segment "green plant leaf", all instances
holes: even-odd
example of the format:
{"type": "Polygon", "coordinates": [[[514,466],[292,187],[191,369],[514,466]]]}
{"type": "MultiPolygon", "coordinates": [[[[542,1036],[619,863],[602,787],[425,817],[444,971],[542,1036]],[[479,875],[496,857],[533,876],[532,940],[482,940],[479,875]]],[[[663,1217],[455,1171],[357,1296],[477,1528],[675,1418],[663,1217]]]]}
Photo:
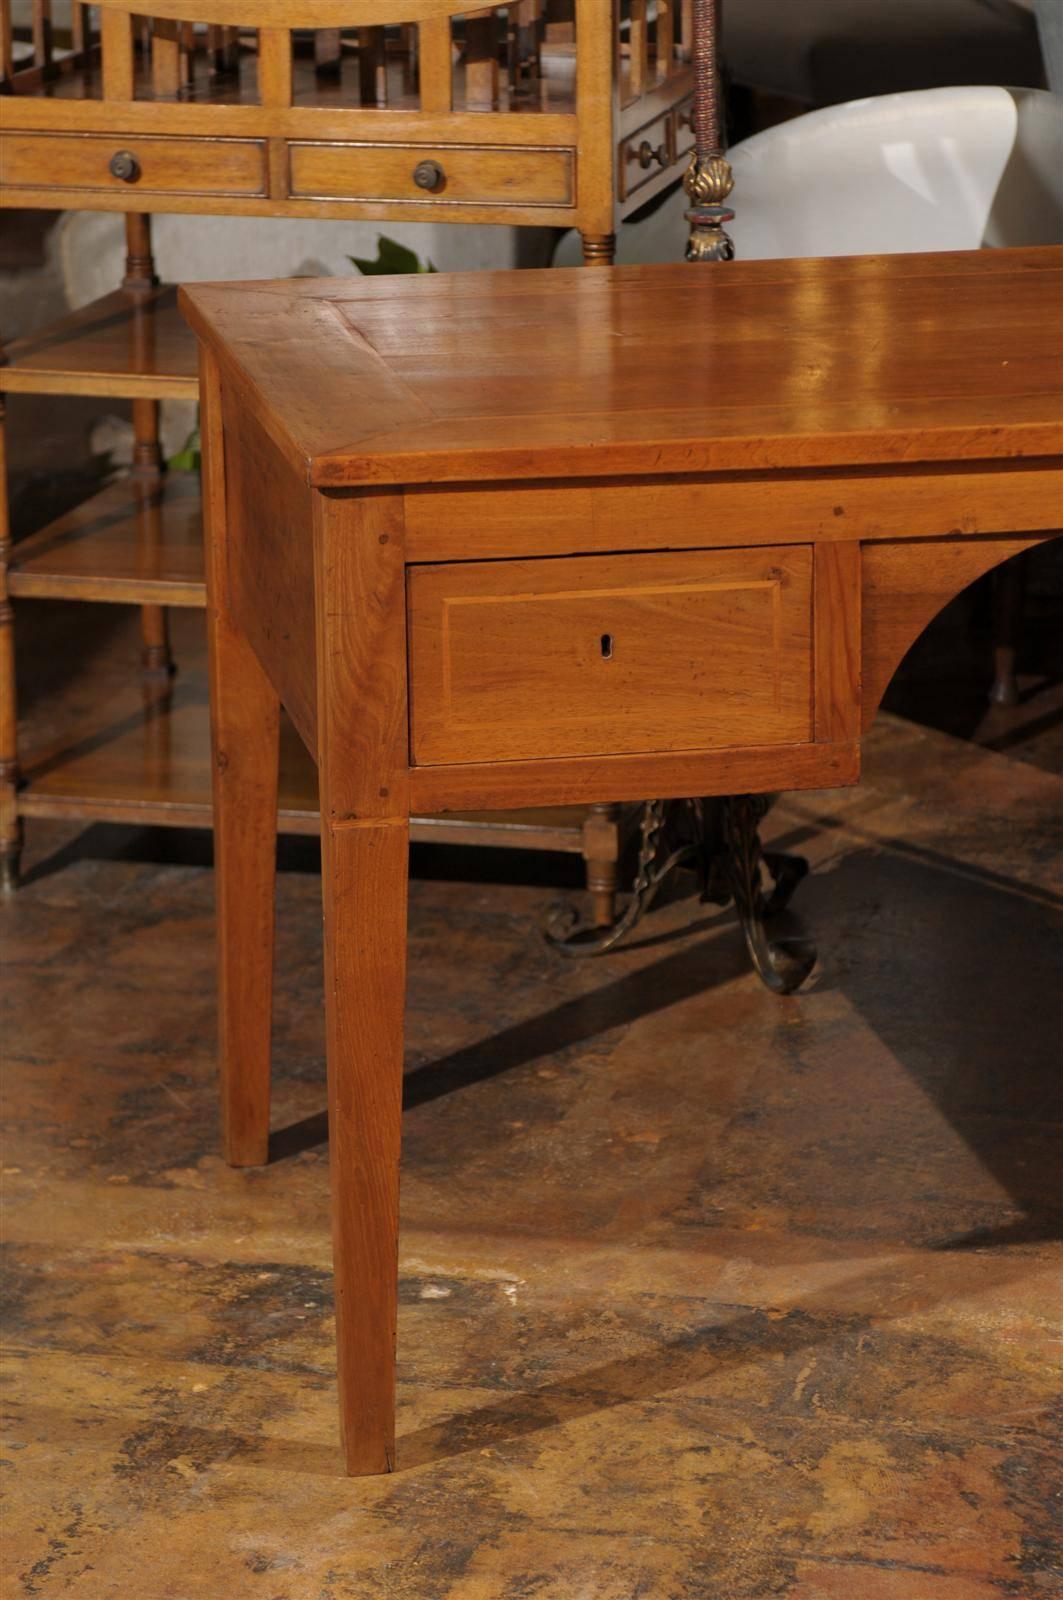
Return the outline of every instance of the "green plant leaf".
{"type": "Polygon", "coordinates": [[[348,257],[352,264],[364,275],[380,275],[433,273],[437,270],[430,261],[422,262],[415,251],[383,235],[379,235],[377,245],[378,253],[376,259],[348,257]]]}
{"type": "Polygon", "coordinates": [[[181,450],[172,456],[168,462],[168,467],[173,470],[183,470],[190,471],[199,470],[201,463],[201,446],[200,429],[198,423],[193,429],[181,450]]]}

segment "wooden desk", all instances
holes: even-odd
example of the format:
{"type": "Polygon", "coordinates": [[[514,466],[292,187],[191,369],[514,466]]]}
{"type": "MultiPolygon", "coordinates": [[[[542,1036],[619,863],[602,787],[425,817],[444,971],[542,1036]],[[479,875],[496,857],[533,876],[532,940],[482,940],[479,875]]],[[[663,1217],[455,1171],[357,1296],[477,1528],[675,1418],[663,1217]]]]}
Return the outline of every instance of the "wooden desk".
{"type": "Polygon", "coordinates": [[[408,827],[410,809],[501,807],[849,785],[860,775],[860,739],[903,652],[942,605],[981,573],[1055,530],[1063,508],[1063,249],[944,255],[366,280],[207,286],[183,291],[184,308],[201,342],[219,920],[221,1069],[227,1158],[242,1165],[267,1156],[278,707],[283,702],[320,770],[328,1085],[341,1412],[348,1470],[374,1473],[394,1466],[393,1399],[408,827]]]}

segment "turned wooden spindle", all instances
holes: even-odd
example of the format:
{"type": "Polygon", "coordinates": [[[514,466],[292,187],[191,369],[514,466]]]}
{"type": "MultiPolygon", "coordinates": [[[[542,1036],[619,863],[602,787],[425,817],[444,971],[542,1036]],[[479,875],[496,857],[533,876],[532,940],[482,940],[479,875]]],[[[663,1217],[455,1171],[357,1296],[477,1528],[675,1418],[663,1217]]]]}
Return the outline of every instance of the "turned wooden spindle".
{"type": "Polygon", "coordinates": [[[4,408],[0,402],[0,891],[5,893],[17,887],[22,846],[22,824],[18,813],[17,710],[15,675],[14,617],[8,591],[8,572],[12,548],[8,516],[4,408]]]}

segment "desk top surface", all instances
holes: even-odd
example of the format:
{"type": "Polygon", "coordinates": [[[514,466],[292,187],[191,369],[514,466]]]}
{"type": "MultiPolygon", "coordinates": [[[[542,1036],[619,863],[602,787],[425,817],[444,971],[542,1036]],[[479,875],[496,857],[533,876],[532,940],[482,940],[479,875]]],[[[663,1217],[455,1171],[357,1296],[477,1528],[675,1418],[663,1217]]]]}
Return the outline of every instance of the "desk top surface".
{"type": "Polygon", "coordinates": [[[317,279],[195,286],[181,292],[183,308],[196,331],[219,355],[225,376],[311,483],[327,486],[842,467],[1050,456],[1063,452],[1063,246],[1023,250],[353,279],[317,279]]]}

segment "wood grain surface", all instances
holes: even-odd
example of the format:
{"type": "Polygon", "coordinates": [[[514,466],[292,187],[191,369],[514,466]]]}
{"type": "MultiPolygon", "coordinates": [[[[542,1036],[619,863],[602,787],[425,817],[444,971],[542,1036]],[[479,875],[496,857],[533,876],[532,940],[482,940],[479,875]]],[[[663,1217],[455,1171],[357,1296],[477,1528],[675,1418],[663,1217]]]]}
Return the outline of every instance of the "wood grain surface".
{"type": "Polygon", "coordinates": [[[224,428],[229,447],[226,458],[227,519],[230,531],[226,546],[226,576],[232,619],[274,680],[285,707],[311,755],[317,754],[317,692],[314,554],[312,540],[298,534],[312,525],[311,493],[239,403],[223,393],[224,428]]]}
{"type": "Polygon", "coordinates": [[[650,542],[657,548],[770,544],[782,537],[813,541],[990,534],[1019,528],[1055,530],[1063,516],[1063,464],[1033,461],[895,466],[887,474],[877,469],[813,469],[642,479],[638,498],[632,496],[632,478],[604,481],[415,486],[406,493],[407,552],[412,563],[645,549],[650,542]]]}
{"type": "Polygon", "coordinates": [[[799,742],[811,736],[811,547],[795,545],[733,550],[410,567],[408,586],[412,760],[418,764],[610,754],[799,742]]]}
{"type": "Polygon", "coordinates": [[[220,377],[213,357],[205,350],[201,369],[205,547],[207,576],[219,994],[219,1058],[223,1143],[227,1161],[236,1166],[263,1164],[268,1154],[274,933],[274,893],[279,752],[279,695],[245,635],[232,619],[227,558],[229,527],[220,377]]]}
{"type": "Polygon", "coordinates": [[[184,292],[183,304],[206,349],[213,669],[221,892],[223,1080],[234,1160],[263,1149],[268,1115],[268,936],[247,966],[237,962],[272,891],[276,784],[275,697],[279,690],[306,731],[308,685],[314,683],[322,833],[330,1160],[341,1423],[349,1472],[393,1470],[397,1231],[409,818],[412,810],[461,811],[847,786],[860,776],[862,726],[916,632],[971,578],[1047,535],[1058,512],[1063,423],[1063,249],[666,268],[204,287],[184,292]],[[226,503],[219,511],[218,373],[225,396],[226,503]]]}
{"type": "Polygon", "coordinates": [[[317,486],[891,465],[1046,457],[1063,453],[1063,247],[1009,251],[712,264],[693,274],[685,264],[620,268],[605,275],[574,270],[439,275],[431,279],[381,278],[321,287],[311,301],[283,284],[200,286],[183,291],[183,304],[199,335],[223,347],[225,365],[240,368],[317,486]],[[270,329],[298,327],[303,336],[278,341],[270,329]]]}

